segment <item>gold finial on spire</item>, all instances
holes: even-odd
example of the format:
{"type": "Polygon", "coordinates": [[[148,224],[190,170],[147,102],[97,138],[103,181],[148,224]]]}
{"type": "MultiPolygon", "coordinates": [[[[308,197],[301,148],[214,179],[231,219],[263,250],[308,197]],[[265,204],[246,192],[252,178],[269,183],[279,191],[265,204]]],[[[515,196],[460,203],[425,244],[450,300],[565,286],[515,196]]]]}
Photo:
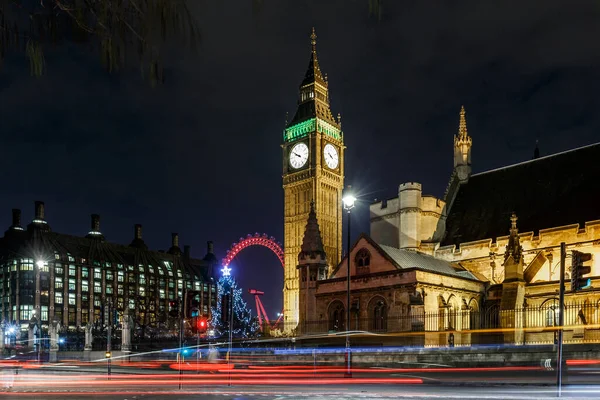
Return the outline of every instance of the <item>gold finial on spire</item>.
{"type": "Polygon", "coordinates": [[[313,52],[316,52],[316,41],[317,37],[314,26],[312,29],[312,33],[310,37],[311,41],[312,49],[313,52]]]}
{"type": "Polygon", "coordinates": [[[460,114],[459,127],[458,138],[461,139],[466,139],[468,136],[466,120],[466,112],[463,104],[461,107],[460,114]]]}
{"type": "Polygon", "coordinates": [[[285,117],[285,123],[286,127],[288,125],[289,113],[290,112],[286,112],[285,117]]]}
{"type": "Polygon", "coordinates": [[[342,120],[341,113],[338,113],[338,123],[341,128],[342,120]]]}

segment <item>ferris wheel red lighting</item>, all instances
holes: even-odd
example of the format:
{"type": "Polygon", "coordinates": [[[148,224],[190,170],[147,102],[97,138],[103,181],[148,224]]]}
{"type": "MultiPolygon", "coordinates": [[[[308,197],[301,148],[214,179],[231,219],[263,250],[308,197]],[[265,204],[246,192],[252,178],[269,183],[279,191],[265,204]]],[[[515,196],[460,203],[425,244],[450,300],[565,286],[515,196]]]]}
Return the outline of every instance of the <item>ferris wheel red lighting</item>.
{"type": "Polygon", "coordinates": [[[244,238],[242,238],[231,246],[222,262],[223,267],[227,267],[236,256],[244,249],[251,246],[262,246],[271,250],[278,258],[283,268],[285,266],[284,253],[280,244],[276,241],[274,237],[264,234],[255,233],[254,235],[249,234],[244,238]]]}

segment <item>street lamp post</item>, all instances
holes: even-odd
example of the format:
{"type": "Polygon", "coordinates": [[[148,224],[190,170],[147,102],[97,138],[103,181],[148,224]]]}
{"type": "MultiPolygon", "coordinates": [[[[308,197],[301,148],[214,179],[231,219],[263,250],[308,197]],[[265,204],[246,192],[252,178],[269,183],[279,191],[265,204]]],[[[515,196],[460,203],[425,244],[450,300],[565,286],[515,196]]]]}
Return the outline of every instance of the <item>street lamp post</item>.
{"type": "MultiPolygon", "coordinates": [[[[350,378],[351,376],[351,363],[350,340],[349,334],[351,313],[350,310],[350,296],[351,268],[350,264],[351,236],[351,211],[354,207],[356,199],[349,190],[342,200],[344,208],[347,212],[348,217],[347,219],[348,223],[347,236],[347,290],[346,323],[346,355],[347,369],[345,377],[350,378]]],[[[350,189],[349,185],[348,189],[350,189]]]]}
{"type": "Polygon", "coordinates": [[[105,308],[107,328],[107,345],[106,349],[107,367],[107,379],[110,380],[111,374],[111,369],[112,347],[112,325],[113,321],[112,316],[112,298],[108,296],[107,301],[105,308]]]}

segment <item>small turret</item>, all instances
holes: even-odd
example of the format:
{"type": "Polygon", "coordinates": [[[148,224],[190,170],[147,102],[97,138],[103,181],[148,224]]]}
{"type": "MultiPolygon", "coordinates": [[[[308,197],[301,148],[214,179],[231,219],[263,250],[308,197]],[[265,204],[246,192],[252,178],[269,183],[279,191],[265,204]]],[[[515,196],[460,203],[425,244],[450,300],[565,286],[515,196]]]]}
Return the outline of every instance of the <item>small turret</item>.
{"type": "Polygon", "coordinates": [[[461,183],[466,183],[471,175],[471,156],[472,138],[467,134],[466,113],[464,106],[461,106],[459,122],[459,129],[457,135],[454,136],[454,168],[461,183]]]}

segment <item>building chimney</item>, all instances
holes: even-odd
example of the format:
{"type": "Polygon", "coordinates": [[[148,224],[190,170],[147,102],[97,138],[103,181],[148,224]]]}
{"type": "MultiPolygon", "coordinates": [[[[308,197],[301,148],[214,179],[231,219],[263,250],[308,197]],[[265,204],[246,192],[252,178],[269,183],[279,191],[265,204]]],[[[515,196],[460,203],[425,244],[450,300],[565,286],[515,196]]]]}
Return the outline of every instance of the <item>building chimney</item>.
{"type": "Polygon", "coordinates": [[[19,209],[12,209],[12,227],[15,228],[20,228],[21,226],[21,210],[19,209]]]}
{"type": "Polygon", "coordinates": [[[178,233],[172,233],[172,247],[179,247],[179,237],[178,233]]]}
{"type": "Polygon", "coordinates": [[[140,224],[135,224],[134,229],[134,238],[131,243],[130,246],[142,249],[147,249],[146,245],[142,239],[142,225],[140,224]]]}
{"type": "Polygon", "coordinates": [[[142,225],[140,224],[135,224],[134,231],[134,240],[141,240],[142,238],[142,225]]]}
{"type": "Polygon", "coordinates": [[[212,254],[214,253],[214,250],[213,241],[207,241],[207,253],[212,254]]]}
{"type": "Polygon", "coordinates": [[[35,201],[35,219],[42,220],[44,220],[45,216],[45,211],[44,202],[40,201],[35,201]]]}
{"type": "Polygon", "coordinates": [[[190,245],[184,245],[184,255],[186,259],[190,259],[190,245]]]}
{"type": "Polygon", "coordinates": [[[96,232],[100,232],[100,216],[97,214],[92,214],[91,217],[91,231],[96,232]]]}

